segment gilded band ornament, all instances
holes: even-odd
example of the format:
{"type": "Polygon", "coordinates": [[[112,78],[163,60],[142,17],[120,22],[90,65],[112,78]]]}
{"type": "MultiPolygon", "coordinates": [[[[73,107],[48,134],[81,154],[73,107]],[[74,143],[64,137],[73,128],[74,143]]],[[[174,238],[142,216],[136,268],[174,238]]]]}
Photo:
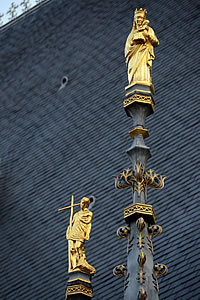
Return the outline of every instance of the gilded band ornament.
{"type": "Polygon", "coordinates": [[[125,47],[125,55],[128,72],[128,80],[130,86],[138,82],[143,83],[152,83],[152,62],[155,58],[154,51],[154,47],[158,46],[159,42],[153,30],[149,25],[150,21],[146,19],[147,10],[141,8],[135,10],[133,25],[132,29],[127,39],[125,47]]]}
{"type": "Polygon", "coordinates": [[[75,285],[68,287],[67,288],[66,293],[67,297],[69,295],[78,294],[80,293],[90,297],[92,297],[92,288],[87,287],[81,284],[77,284],[79,285],[75,285]]]}
{"type": "Polygon", "coordinates": [[[60,211],[71,208],[70,224],[69,225],[66,233],[66,237],[68,241],[68,272],[79,271],[88,274],[95,274],[96,272],[95,268],[88,263],[86,259],[85,248],[85,241],[89,240],[90,236],[91,229],[93,216],[93,213],[88,209],[92,198],[84,197],[82,198],[80,203],[74,205],[74,198],[72,195],[71,206],[65,207],[59,210],[60,211]],[[80,211],[73,215],[73,207],[79,205],[80,205],[80,211]]]}
{"type": "Polygon", "coordinates": [[[136,203],[134,204],[133,204],[124,209],[124,216],[125,220],[128,220],[131,216],[131,218],[136,220],[141,217],[142,217],[151,224],[154,224],[155,222],[155,214],[153,209],[151,205],[144,204],[140,203],[136,203]]]}
{"type": "Polygon", "coordinates": [[[135,94],[131,96],[125,99],[124,98],[123,104],[124,108],[125,108],[134,103],[137,102],[145,104],[147,104],[151,105],[153,111],[154,111],[154,107],[155,105],[153,100],[151,96],[147,96],[136,94],[135,94]]]}

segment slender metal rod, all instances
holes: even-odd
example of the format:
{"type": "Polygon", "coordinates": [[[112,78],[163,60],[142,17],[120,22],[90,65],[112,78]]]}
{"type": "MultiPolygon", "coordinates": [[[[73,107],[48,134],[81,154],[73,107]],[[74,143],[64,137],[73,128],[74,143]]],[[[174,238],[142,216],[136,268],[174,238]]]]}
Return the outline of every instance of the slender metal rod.
{"type": "MultiPolygon", "coordinates": [[[[70,220],[69,231],[69,235],[71,232],[72,227],[73,215],[73,211],[74,201],[74,197],[72,194],[71,205],[71,211],[70,220]]],[[[71,262],[72,264],[71,257],[71,253],[70,244],[68,240],[68,272],[71,272],[71,262]]]]}
{"type": "Polygon", "coordinates": [[[76,203],[78,204],[75,204],[71,206],[66,207],[59,209],[58,210],[58,211],[62,211],[67,209],[71,209],[69,208],[80,205],[80,203],[76,203]]]}

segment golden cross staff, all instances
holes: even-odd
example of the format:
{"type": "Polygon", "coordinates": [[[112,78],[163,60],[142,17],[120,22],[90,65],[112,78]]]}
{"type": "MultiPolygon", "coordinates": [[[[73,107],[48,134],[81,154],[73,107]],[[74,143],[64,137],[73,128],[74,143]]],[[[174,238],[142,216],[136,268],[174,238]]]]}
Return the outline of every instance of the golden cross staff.
{"type": "MultiPolygon", "coordinates": [[[[71,210],[70,223],[68,228],[67,233],[69,232],[70,233],[72,229],[73,215],[73,207],[77,206],[81,204],[81,202],[76,204],[74,204],[74,197],[72,194],[71,205],[57,210],[59,211],[63,211],[71,208],[71,210]]],[[[71,267],[72,263],[71,258],[71,250],[70,252],[71,248],[70,241],[68,241],[68,263],[69,261],[68,268],[68,272],[71,272],[71,267]]],[[[88,198],[90,202],[89,208],[92,208],[95,203],[96,199],[94,196],[92,196],[88,197],[88,198]]]]}
{"type": "MultiPolygon", "coordinates": [[[[73,207],[77,206],[81,204],[81,202],[76,204],[73,204],[74,200],[74,196],[72,194],[73,201],[71,202],[71,206],[63,207],[65,208],[58,209],[58,211],[62,211],[73,207]]],[[[92,208],[93,204],[95,204],[96,198],[94,196],[90,196],[89,198],[90,200],[90,204],[89,208],[92,208]]],[[[72,213],[73,215],[73,211],[72,209],[72,213]]]]}
{"type": "MultiPolygon", "coordinates": [[[[72,228],[73,214],[73,207],[76,206],[80,205],[80,203],[74,204],[74,197],[72,194],[71,205],[57,210],[60,211],[66,210],[71,208],[70,222],[69,227],[69,231],[70,233],[72,228]]],[[[68,268],[68,272],[72,271],[71,270],[71,257],[70,248],[68,244],[68,259],[69,263],[68,268]]]]}
{"type": "MultiPolygon", "coordinates": [[[[71,206],[63,207],[65,208],[58,209],[58,211],[62,211],[70,208],[73,206],[73,207],[76,206],[80,205],[80,203],[74,204],[72,204],[73,202],[72,203],[71,201],[71,206]]],[[[74,200],[74,196],[72,195],[73,200],[74,200]]]]}

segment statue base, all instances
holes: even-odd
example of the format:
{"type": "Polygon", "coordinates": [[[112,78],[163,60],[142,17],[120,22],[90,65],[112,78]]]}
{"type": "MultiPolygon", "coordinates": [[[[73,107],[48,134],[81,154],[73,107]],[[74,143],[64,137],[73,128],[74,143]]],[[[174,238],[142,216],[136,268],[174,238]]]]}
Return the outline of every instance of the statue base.
{"type": "Polygon", "coordinates": [[[69,273],[69,278],[67,283],[66,294],[66,300],[87,300],[92,299],[92,290],[91,279],[91,275],[78,271],[73,271],[69,273]]]}
{"type": "Polygon", "coordinates": [[[148,109],[146,113],[146,117],[154,112],[154,105],[155,105],[153,97],[154,93],[154,85],[146,82],[136,82],[131,85],[130,85],[125,88],[126,92],[125,97],[123,103],[124,108],[126,112],[129,117],[132,117],[131,109],[133,105],[138,103],[141,104],[147,105],[148,109]]]}

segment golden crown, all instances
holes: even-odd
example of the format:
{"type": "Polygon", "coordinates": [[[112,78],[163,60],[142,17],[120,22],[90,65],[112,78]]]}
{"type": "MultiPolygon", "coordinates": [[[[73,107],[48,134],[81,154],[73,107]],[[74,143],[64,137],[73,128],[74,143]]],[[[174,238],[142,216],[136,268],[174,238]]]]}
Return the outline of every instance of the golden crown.
{"type": "Polygon", "coordinates": [[[144,11],[141,7],[138,11],[137,7],[135,11],[135,16],[140,15],[144,16],[142,17],[145,18],[146,18],[147,11],[145,8],[144,11]]]}

